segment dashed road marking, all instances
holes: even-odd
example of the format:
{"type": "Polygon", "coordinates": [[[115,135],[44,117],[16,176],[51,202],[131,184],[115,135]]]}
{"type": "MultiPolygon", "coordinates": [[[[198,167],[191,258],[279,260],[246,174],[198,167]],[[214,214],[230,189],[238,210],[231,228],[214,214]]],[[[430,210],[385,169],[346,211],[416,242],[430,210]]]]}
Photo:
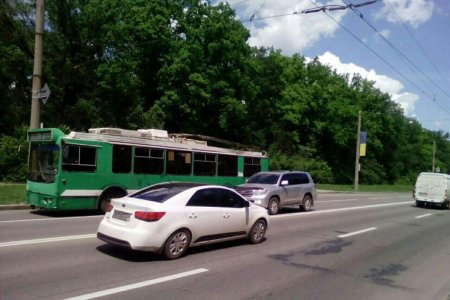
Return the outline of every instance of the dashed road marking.
{"type": "Polygon", "coordinates": [[[357,231],[345,234],[339,235],[338,238],[343,238],[352,236],[364,233],[378,229],[376,227],[372,227],[370,228],[364,229],[357,231]]]}
{"type": "Polygon", "coordinates": [[[15,246],[23,245],[36,244],[42,243],[55,242],[73,240],[92,238],[96,237],[96,234],[87,234],[83,235],[79,235],[69,236],[58,237],[46,238],[38,239],[26,240],[7,242],[0,243],[0,248],[4,247],[15,246]]]}
{"type": "Polygon", "coordinates": [[[417,219],[419,219],[424,218],[433,215],[430,213],[422,215],[419,216],[414,217],[417,219]]]}
{"type": "Polygon", "coordinates": [[[181,278],[191,276],[202,273],[208,271],[208,269],[202,268],[197,269],[172,275],[140,282],[123,286],[92,293],[83,295],[76,297],[65,299],[68,300],[85,300],[97,298],[106,296],[131,290],[153,285],[181,278]]]}

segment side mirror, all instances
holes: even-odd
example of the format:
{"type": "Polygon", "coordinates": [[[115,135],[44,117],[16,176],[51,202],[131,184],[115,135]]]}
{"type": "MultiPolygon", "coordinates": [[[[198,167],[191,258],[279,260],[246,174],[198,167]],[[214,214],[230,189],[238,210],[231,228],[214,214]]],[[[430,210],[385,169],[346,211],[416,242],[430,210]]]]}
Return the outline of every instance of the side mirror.
{"type": "Polygon", "coordinates": [[[284,180],[280,182],[282,183],[279,185],[283,186],[288,185],[289,181],[288,183],[288,180],[284,180]]]}
{"type": "Polygon", "coordinates": [[[244,201],[243,203],[243,207],[249,207],[250,205],[251,204],[247,201],[244,201]]]}

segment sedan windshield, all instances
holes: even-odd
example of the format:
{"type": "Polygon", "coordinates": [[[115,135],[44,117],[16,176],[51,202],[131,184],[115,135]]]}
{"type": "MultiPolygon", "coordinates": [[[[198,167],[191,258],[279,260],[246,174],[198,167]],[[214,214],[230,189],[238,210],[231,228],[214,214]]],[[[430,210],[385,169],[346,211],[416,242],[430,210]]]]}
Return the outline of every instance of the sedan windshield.
{"type": "Polygon", "coordinates": [[[266,184],[277,184],[280,174],[274,174],[260,173],[252,176],[248,179],[247,183],[266,184]]]}

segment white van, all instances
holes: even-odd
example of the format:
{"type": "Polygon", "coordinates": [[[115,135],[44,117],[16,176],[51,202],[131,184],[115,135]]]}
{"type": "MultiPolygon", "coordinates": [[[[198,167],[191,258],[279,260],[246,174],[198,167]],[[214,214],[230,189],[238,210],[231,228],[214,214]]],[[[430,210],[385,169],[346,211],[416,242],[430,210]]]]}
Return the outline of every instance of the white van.
{"type": "Polygon", "coordinates": [[[413,196],[417,206],[421,207],[427,205],[438,205],[442,207],[447,209],[449,208],[450,192],[450,176],[445,174],[437,173],[433,173],[421,172],[418,177],[413,191],[413,196]]]}

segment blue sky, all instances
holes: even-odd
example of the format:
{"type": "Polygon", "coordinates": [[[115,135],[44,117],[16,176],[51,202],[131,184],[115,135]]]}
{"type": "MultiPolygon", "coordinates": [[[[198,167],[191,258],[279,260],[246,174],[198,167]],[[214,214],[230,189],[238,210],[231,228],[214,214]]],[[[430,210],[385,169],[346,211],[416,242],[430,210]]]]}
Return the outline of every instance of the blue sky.
{"type": "Polygon", "coordinates": [[[272,46],[287,55],[296,53],[309,58],[318,57],[322,63],[329,65],[339,73],[359,73],[364,77],[375,82],[375,86],[382,91],[390,94],[393,100],[399,103],[404,110],[405,116],[417,119],[426,129],[450,132],[450,0],[380,0],[375,3],[358,8],[359,14],[350,9],[306,14],[291,14],[307,9],[325,5],[339,5],[364,3],[369,0],[335,0],[331,1],[305,0],[229,0],[228,3],[236,10],[238,17],[250,31],[251,37],[248,42],[252,46],[272,46]],[[342,28],[338,23],[348,29],[357,39],[342,28]],[[392,44],[386,42],[377,31],[392,44]],[[364,20],[376,29],[375,32],[364,20]],[[270,16],[289,14],[281,17],[270,16]]]}

